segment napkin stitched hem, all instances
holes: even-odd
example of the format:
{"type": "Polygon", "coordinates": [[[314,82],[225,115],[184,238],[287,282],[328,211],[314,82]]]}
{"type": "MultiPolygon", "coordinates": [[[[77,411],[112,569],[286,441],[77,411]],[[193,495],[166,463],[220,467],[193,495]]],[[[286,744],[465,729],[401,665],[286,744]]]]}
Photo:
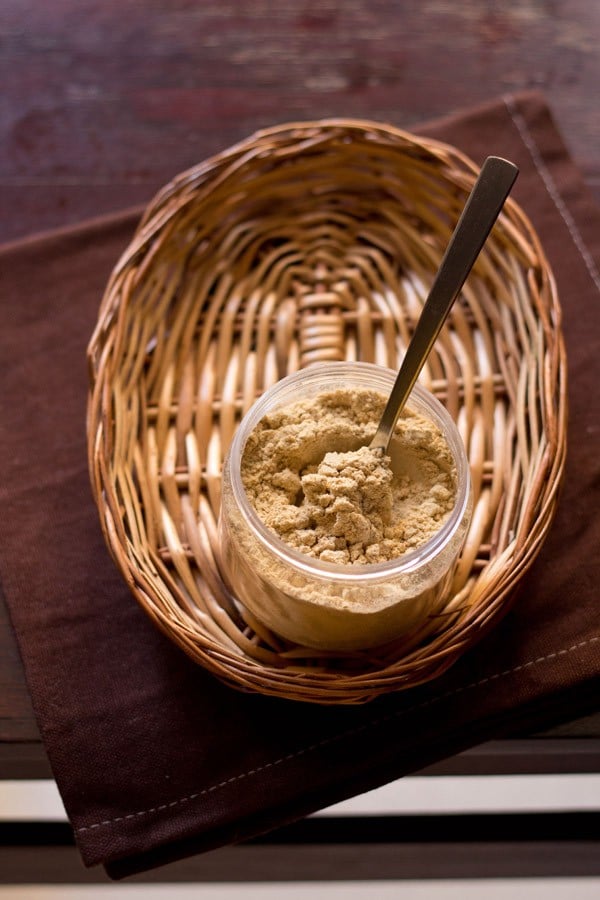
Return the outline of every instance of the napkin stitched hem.
{"type": "Polygon", "coordinates": [[[231,777],[225,780],[183,797],[156,806],[75,828],[75,832],[82,833],[144,816],[162,812],[205,796],[236,782],[252,776],[344,739],[350,738],[385,723],[396,720],[454,696],[486,685],[493,681],[521,672],[529,668],[578,651],[584,647],[600,642],[600,636],[594,636],[571,646],[527,661],[509,669],[486,676],[476,681],[458,687],[408,707],[383,716],[377,717],[357,727],[351,728],[295,751],[231,777]]]}
{"type": "Polygon", "coordinates": [[[552,176],[543,159],[542,154],[523,116],[519,110],[517,101],[514,95],[506,95],[502,98],[522,141],[526,147],[548,193],[565,224],[593,282],[600,293],[600,275],[593,258],[566,204],[560,194],[552,176]]]}

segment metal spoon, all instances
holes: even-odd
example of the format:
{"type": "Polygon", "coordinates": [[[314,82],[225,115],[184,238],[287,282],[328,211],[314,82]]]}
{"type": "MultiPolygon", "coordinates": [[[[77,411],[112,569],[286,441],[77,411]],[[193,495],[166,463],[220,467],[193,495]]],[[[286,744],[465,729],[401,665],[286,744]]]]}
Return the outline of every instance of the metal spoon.
{"type": "Polygon", "coordinates": [[[375,435],[369,446],[386,452],[397,420],[449,312],[480,252],[520,171],[513,163],[498,157],[488,157],[470,194],[447,248],[407,349],[375,435]]]}

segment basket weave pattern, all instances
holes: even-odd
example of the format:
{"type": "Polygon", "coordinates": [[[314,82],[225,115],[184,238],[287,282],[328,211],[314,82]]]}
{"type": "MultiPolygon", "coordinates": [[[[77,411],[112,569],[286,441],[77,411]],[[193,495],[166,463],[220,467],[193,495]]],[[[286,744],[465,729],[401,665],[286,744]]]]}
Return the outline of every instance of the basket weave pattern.
{"type": "Polygon", "coordinates": [[[267,387],[297,369],[325,361],[362,360],[397,369],[449,237],[477,174],[473,163],[450,147],[374,123],[332,120],[284,126],[264,131],[179,176],[154,199],[109,281],[89,348],[88,448],[92,484],[107,545],[136,598],[159,627],[194,659],[236,688],[322,703],[355,703],[436,677],[488,630],[508,608],[517,582],[538,553],[552,519],[565,458],[566,366],[555,285],[536,235],[520,208],[509,199],[432,352],[419,380],[444,403],[459,426],[471,465],[475,502],[473,520],[446,608],[414,633],[372,652],[330,655],[289,644],[262,627],[228,591],[220,574],[217,532],[222,461],[241,416],[267,387]]]}

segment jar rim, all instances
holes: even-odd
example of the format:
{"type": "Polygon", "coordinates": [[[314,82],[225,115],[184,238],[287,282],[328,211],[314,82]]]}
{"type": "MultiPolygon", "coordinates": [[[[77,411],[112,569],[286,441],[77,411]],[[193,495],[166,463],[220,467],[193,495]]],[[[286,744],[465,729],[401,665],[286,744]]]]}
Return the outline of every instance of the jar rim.
{"type": "Polygon", "coordinates": [[[316,363],[282,378],[263,393],[244,416],[234,436],[227,455],[232,490],[239,510],[247,524],[268,548],[285,563],[306,576],[356,584],[383,580],[412,572],[429,563],[451,539],[460,526],[469,502],[471,486],[470,472],[464,445],[456,424],[444,406],[433,394],[418,383],[414,386],[407,402],[407,407],[432,419],[444,436],[453,458],[457,476],[457,493],[452,511],[439,530],[420,546],[396,558],[377,563],[357,564],[334,563],[304,554],[289,545],[264,523],[249,500],[241,476],[241,462],[247,439],[260,420],[269,412],[299,398],[293,396],[294,390],[300,382],[306,387],[315,387],[315,395],[329,389],[328,380],[343,378],[347,387],[349,375],[359,379],[359,387],[390,392],[396,376],[396,371],[376,364],[356,361],[350,362],[316,363]]]}

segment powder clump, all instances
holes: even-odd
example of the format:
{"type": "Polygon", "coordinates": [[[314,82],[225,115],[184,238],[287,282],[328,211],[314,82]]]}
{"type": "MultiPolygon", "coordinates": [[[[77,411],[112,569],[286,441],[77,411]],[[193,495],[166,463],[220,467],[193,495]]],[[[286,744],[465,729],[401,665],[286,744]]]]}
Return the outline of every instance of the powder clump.
{"type": "Polygon", "coordinates": [[[249,499],[264,523],[292,548],[323,561],[341,564],[369,564],[389,561],[421,545],[439,529],[453,508],[456,492],[456,475],[451,454],[436,424],[406,408],[398,422],[388,456],[368,446],[385,404],[385,396],[371,390],[352,391],[339,389],[288,405],[263,418],[248,438],[242,458],[241,475],[249,499]]]}
{"type": "MultiPolygon", "coordinates": [[[[388,458],[384,458],[382,453],[364,446],[356,450],[342,453],[333,451],[326,454],[315,470],[311,467],[300,477],[304,495],[303,508],[310,511],[311,528],[301,536],[301,542],[307,541],[313,553],[325,561],[346,563],[355,561],[383,539],[386,526],[390,524],[392,512],[392,473],[388,458]]],[[[297,535],[289,542],[296,544],[297,535]]],[[[276,520],[272,525],[278,530],[276,520]]]]}

